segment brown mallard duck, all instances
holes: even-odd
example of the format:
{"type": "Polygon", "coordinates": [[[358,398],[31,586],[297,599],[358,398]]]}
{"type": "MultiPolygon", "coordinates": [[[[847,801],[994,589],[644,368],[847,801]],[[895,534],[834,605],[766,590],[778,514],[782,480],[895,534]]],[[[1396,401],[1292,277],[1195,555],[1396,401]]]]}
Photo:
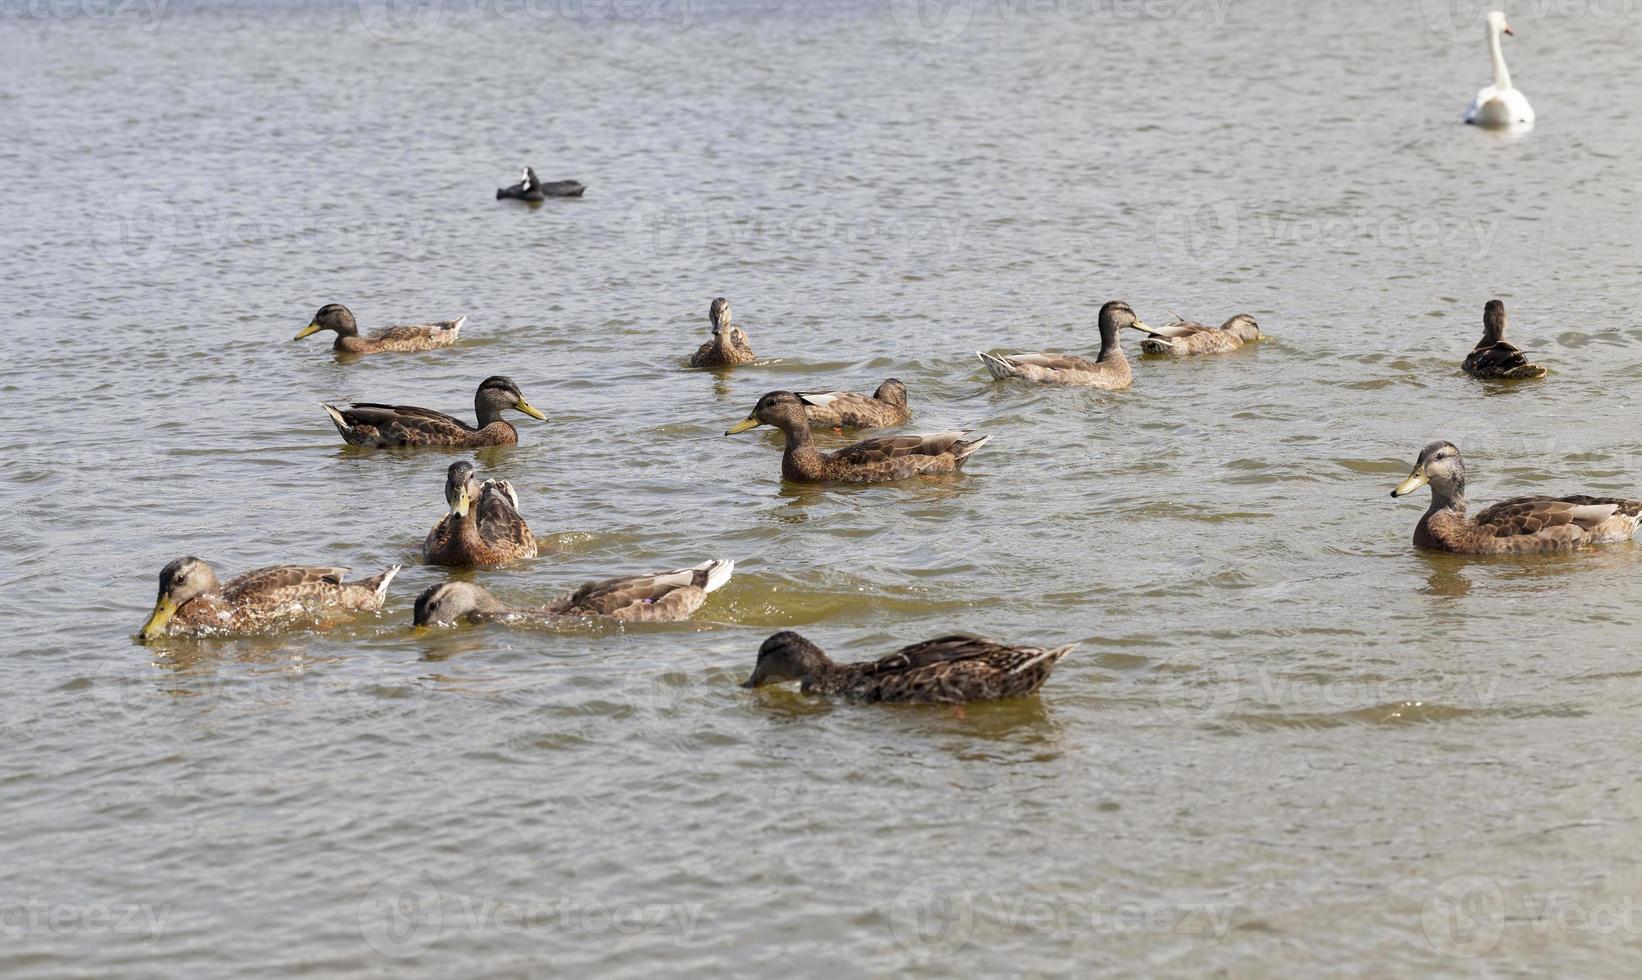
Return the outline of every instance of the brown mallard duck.
{"type": "Polygon", "coordinates": [[[1452,443],[1437,440],[1423,449],[1410,476],[1390,493],[1397,498],[1429,484],[1432,495],[1431,505],[1417,524],[1413,541],[1417,547],[1439,549],[1462,554],[1515,554],[1570,550],[1593,544],[1621,541],[1633,536],[1642,520],[1642,500],[1582,495],[1562,497],[1521,497],[1509,499],[1480,511],[1474,518],[1467,518],[1465,466],[1458,449],[1452,443]]]}
{"type": "Polygon", "coordinates": [[[1262,334],[1254,318],[1247,314],[1237,314],[1228,319],[1218,328],[1183,319],[1159,328],[1150,328],[1137,321],[1132,327],[1148,334],[1139,344],[1144,353],[1176,357],[1230,351],[1262,339],[1262,334]]]}
{"type": "Polygon", "coordinates": [[[563,180],[544,183],[540,181],[532,168],[525,166],[522,170],[519,182],[513,185],[496,190],[496,199],[515,199],[538,203],[548,197],[581,197],[587,186],[576,180],[563,180]]]}
{"type": "Polygon", "coordinates": [[[471,567],[498,564],[509,561],[536,557],[538,552],[536,539],[519,512],[517,494],[509,481],[487,480],[479,486],[474,479],[474,467],[465,460],[449,466],[444,496],[451,509],[428,534],[423,547],[424,560],[427,564],[454,567],[471,567]]]}
{"type": "Polygon", "coordinates": [[[775,391],[762,396],[747,419],[731,427],[725,435],[737,434],[766,424],[780,429],[786,438],[781,471],[786,479],[802,482],[836,482],[873,483],[894,481],[911,477],[951,473],[960,469],[969,456],[985,444],[991,436],[967,439],[968,432],[959,431],[874,438],[858,442],[826,454],[816,449],[802,399],[791,391],[775,391]]]}
{"type": "Polygon", "coordinates": [[[310,323],[295,336],[294,340],[300,340],[322,330],[334,330],[337,336],[332,348],[337,352],[359,354],[393,351],[425,351],[454,345],[467,316],[424,324],[391,326],[362,337],[353,314],[344,305],[332,303],[320,308],[310,323]]]}
{"type": "Polygon", "coordinates": [[[460,620],[475,623],[491,620],[547,622],[567,618],[603,618],[626,622],[674,622],[686,620],[705,603],[707,596],[729,582],[734,569],[734,561],[710,560],[688,569],[586,583],[572,593],[541,607],[514,607],[501,602],[480,586],[464,582],[444,582],[427,589],[416,600],[412,621],[419,627],[450,625],[460,620]]]}
{"type": "Polygon", "coordinates": [[[720,367],[752,362],[755,358],[745,332],[731,324],[731,308],[728,300],[723,297],[717,297],[710,303],[709,318],[713,331],[713,340],[701,345],[689,360],[692,367],[720,367]]]}
{"type": "Polygon", "coordinates": [[[146,641],[162,635],[202,635],[255,632],[318,619],[328,614],[345,611],[375,611],[382,607],[387,588],[400,568],[397,564],[379,575],[356,582],[343,582],[347,568],[328,566],[273,566],[253,570],[220,585],[212,568],[200,558],[189,556],[170,561],[160,573],[158,597],[152,613],[140,630],[139,638],[146,641]]]}
{"type": "Polygon", "coordinates": [[[837,429],[850,428],[876,428],[897,425],[906,422],[910,415],[906,387],[898,379],[890,378],[882,382],[871,396],[850,391],[804,392],[797,393],[804,406],[805,413],[812,426],[837,429]]]}
{"type": "Polygon", "coordinates": [[[1548,370],[1540,365],[1529,362],[1523,351],[1503,338],[1507,323],[1505,307],[1500,299],[1491,299],[1485,304],[1483,321],[1485,334],[1464,360],[1462,367],[1465,372],[1479,378],[1521,380],[1543,378],[1548,370]]]}
{"type": "Polygon", "coordinates": [[[1058,663],[1076,644],[1051,649],[1008,645],[959,635],[946,636],[907,646],[879,660],[836,664],[820,648],[794,631],[781,631],[768,638],[760,648],[753,673],[741,686],[749,688],[795,680],[801,682],[801,691],[868,702],[956,703],[1028,696],[1037,693],[1058,663]]]}
{"type": "Polygon", "coordinates": [[[476,427],[454,417],[428,409],[372,403],[352,403],[345,407],[323,404],[339,432],[348,444],[375,448],[420,447],[469,448],[517,443],[517,428],[500,417],[504,410],[513,409],[544,422],[547,417],[525,400],[517,385],[509,378],[494,375],[481,383],[475,395],[476,427]]]}
{"type": "Polygon", "coordinates": [[[1098,322],[1101,339],[1100,353],[1094,361],[1067,354],[1033,353],[1002,355],[977,352],[977,356],[995,379],[1018,378],[1038,383],[1111,389],[1128,388],[1132,382],[1132,372],[1118,341],[1119,331],[1127,326],[1150,331],[1125,302],[1113,300],[1104,304],[1099,313],[1098,322]]]}

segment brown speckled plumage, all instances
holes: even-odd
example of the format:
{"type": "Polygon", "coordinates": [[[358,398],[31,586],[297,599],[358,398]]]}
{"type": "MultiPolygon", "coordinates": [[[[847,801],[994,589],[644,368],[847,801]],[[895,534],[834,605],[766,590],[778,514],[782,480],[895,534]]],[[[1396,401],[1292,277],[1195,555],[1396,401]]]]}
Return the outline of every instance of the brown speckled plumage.
{"type": "Polygon", "coordinates": [[[1484,306],[1484,335],[1464,360],[1462,367],[1465,372],[1476,377],[1488,379],[1523,380],[1542,378],[1547,374],[1547,369],[1529,361],[1523,351],[1503,338],[1507,323],[1507,317],[1503,302],[1492,298],[1484,306]]]}
{"type": "Polygon", "coordinates": [[[318,311],[309,325],[295,336],[299,340],[322,330],[334,330],[337,336],[332,349],[338,352],[358,355],[394,351],[402,352],[431,350],[451,346],[457,341],[466,316],[424,324],[390,326],[366,336],[361,336],[353,314],[341,304],[328,304],[318,311]]]}
{"type": "Polygon", "coordinates": [[[811,425],[826,428],[877,428],[903,424],[910,416],[906,387],[898,379],[890,378],[881,383],[872,396],[850,391],[804,392],[797,393],[804,405],[805,413],[811,425]]]}
{"type": "Polygon", "coordinates": [[[1262,335],[1255,320],[1247,314],[1237,314],[1227,320],[1218,328],[1191,321],[1182,320],[1159,328],[1147,328],[1136,323],[1135,327],[1148,334],[1139,345],[1144,353],[1175,357],[1231,351],[1261,339],[1262,335]]]}
{"type": "Polygon", "coordinates": [[[818,647],[794,631],[783,631],[770,636],[761,647],[753,673],[743,685],[748,688],[797,680],[804,692],[871,702],[955,703],[1028,696],[1037,692],[1074,644],[1052,649],[1009,645],[963,636],[947,636],[908,646],[878,660],[841,664],[835,663],[818,647]]]}
{"type": "Polygon", "coordinates": [[[995,379],[1017,378],[1038,383],[1090,387],[1114,390],[1130,387],[1133,373],[1118,341],[1119,329],[1131,326],[1147,329],[1125,302],[1109,301],[1101,308],[1098,320],[1101,343],[1100,352],[1094,361],[1068,354],[1034,353],[1003,355],[977,352],[977,356],[995,379]]]}
{"type": "Polygon", "coordinates": [[[990,436],[966,440],[968,433],[961,431],[882,437],[860,441],[826,454],[816,449],[802,400],[794,392],[778,391],[762,396],[747,419],[728,430],[727,435],[743,432],[761,425],[770,425],[782,430],[785,440],[781,472],[786,479],[802,482],[841,482],[864,483],[888,482],[912,477],[951,473],[961,469],[967,458],[988,441],[990,436]]]}
{"type": "Polygon", "coordinates": [[[430,409],[374,403],[352,403],[344,407],[327,404],[322,405],[348,444],[376,448],[407,448],[422,447],[467,448],[517,443],[518,433],[513,425],[501,419],[502,410],[514,409],[539,419],[546,418],[525,400],[517,386],[507,377],[493,376],[480,385],[474,398],[478,425],[474,426],[454,417],[430,409]]]}
{"type": "Polygon", "coordinates": [[[509,481],[487,480],[481,485],[474,480],[472,464],[463,461],[452,464],[447,473],[445,497],[451,509],[428,534],[423,547],[424,560],[429,564],[451,567],[476,567],[536,557],[538,552],[536,539],[518,511],[517,495],[509,481]]]}
{"type": "Polygon", "coordinates": [[[701,607],[709,594],[729,582],[734,569],[734,561],[710,560],[691,568],[662,573],[616,578],[584,584],[573,592],[541,607],[510,607],[476,584],[449,581],[429,588],[416,601],[413,619],[416,626],[449,625],[460,620],[473,623],[490,620],[547,622],[567,618],[597,618],[628,622],[673,622],[685,620],[701,607]]]}
{"type": "Polygon", "coordinates": [[[1441,440],[1425,447],[1409,477],[1391,493],[1393,497],[1405,495],[1430,484],[1432,503],[1415,528],[1414,545],[1464,554],[1515,554],[1560,551],[1632,538],[1642,520],[1642,501],[1623,498],[1574,495],[1563,497],[1517,497],[1498,503],[1468,519],[1465,492],[1465,465],[1456,446],[1441,440]]]}
{"type": "Polygon", "coordinates": [[[713,338],[700,346],[690,359],[691,367],[721,367],[753,362],[755,358],[746,334],[739,328],[731,325],[731,309],[728,300],[719,296],[710,303],[709,320],[713,329],[713,338]]]}
{"type": "Polygon", "coordinates": [[[220,586],[210,565],[193,556],[173,560],[160,573],[157,603],[140,636],[147,640],[159,635],[202,635],[256,632],[317,620],[329,613],[379,610],[384,600],[387,587],[400,568],[396,565],[376,577],[345,583],[346,568],[331,566],[272,566],[249,571],[220,586]]]}

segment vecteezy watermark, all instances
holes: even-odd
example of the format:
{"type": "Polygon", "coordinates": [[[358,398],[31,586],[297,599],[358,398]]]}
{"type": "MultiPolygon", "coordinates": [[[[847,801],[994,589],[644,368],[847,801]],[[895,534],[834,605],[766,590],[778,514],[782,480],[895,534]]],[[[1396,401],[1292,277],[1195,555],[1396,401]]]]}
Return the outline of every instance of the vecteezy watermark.
{"type": "Polygon", "coordinates": [[[1154,221],[1154,241],[1160,254],[1170,260],[1210,268],[1229,264],[1242,248],[1253,245],[1335,248],[1439,249],[1486,256],[1490,251],[1502,220],[1498,214],[1458,219],[1376,213],[1332,214],[1322,215],[1255,211],[1244,208],[1222,194],[1195,194],[1160,208],[1154,221]]]}
{"type": "Polygon", "coordinates": [[[1421,929],[1432,948],[1443,955],[1461,958],[1484,956],[1495,949],[1505,935],[1506,928],[1531,930],[1538,938],[1579,935],[1642,937],[1642,900],[1626,894],[1591,902],[1560,893],[1507,895],[1498,880],[1485,874],[1461,874],[1440,882],[1422,903],[1421,929]]]}
{"type": "Polygon", "coordinates": [[[1482,39],[1488,11],[1499,9],[1505,10],[1514,24],[1555,17],[1608,19],[1623,18],[1642,18],[1642,0],[1512,0],[1508,3],[1503,0],[1419,0],[1420,11],[1425,24],[1431,32],[1451,43],[1473,41],[1482,39]]]}
{"type": "Polygon", "coordinates": [[[1335,713],[1375,711],[1404,717],[1434,707],[1471,711],[1490,709],[1500,701],[1500,673],[1488,671],[1441,674],[1429,671],[1402,676],[1322,676],[1244,663],[1203,665],[1193,670],[1171,660],[1158,668],[1164,679],[1155,682],[1155,696],[1160,706],[1206,710],[1226,707],[1242,699],[1257,708],[1335,713]]]}
{"type": "Polygon", "coordinates": [[[940,44],[954,41],[964,34],[977,14],[1002,20],[1022,20],[1080,22],[1104,18],[1115,21],[1154,20],[1200,20],[1213,27],[1223,26],[1232,0],[887,0],[892,18],[904,35],[919,43],[940,44]]]}
{"type": "Polygon", "coordinates": [[[414,259],[425,256],[437,231],[432,223],[401,214],[341,220],[301,212],[247,213],[229,210],[194,209],[174,204],[168,199],[156,195],[127,194],[101,204],[91,217],[90,230],[95,250],[108,264],[132,268],[155,268],[167,262],[177,250],[214,251],[248,245],[327,252],[377,255],[414,259]]]}
{"type": "Polygon", "coordinates": [[[1137,934],[1202,936],[1215,945],[1225,940],[1231,926],[1231,907],[1212,904],[1107,899],[1101,896],[1049,897],[972,891],[958,874],[944,873],[921,877],[900,891],[889,904],[888,915],[893,934],[902,948],[921,960],[949,957],[963,949],[973,937],[978,913],[992,926],[1010,934],[1086,934],[1116,936],[1137,934]]]}
{"type": "Polygon", "coordinates": [[[136,26],[145,32],[155,30],[163,17],[169,0],[0,0],[0,21],[17,20],[110,23],[136,26]]]}
{"type": "Polygon", "coordinates": [[[631,208],[624,219],[623,232],[629,251],[640,256],[656,256],[696,249],[734,250],[779,244],[803,250],[825,244],[836,244],[854,248],[868,248],[897,255],[953,253],[960,247],[968,228],[964,220],[946,215],[886,214],[806,210],[778,216],[759,211],[740,211],[729,205],[709,206],[701,198],[684,193],[643,201],[631,208]]]}
{"type": "Polygon", "coordinates": [[[700,903],[612,903],[568,897],[511,900],[462,894],[446,895],[428,876],[402,872],[378,881],[360,902],[357,913],[361,935],[374,950],[392,958],[410,958],[427,951],[445,934],[457,929],[472,935],[527,935],[547,938],[571,934],[632,936],[643,933],[673,935],[678,946],[691,942],[703,908],[700,903]]]}
{"type": "Polygon", "coordinates": [[[22,936],[39,935],[56,936],[113,934],[141,936],[149,944],[161,938],[174,906],[143,903],[105,902],[81,903],[55,902],[31,897],[21,902],[0,902],[0,936],[22,936]]]}
{"type": "Polygon", "coordinates": [[[357,0],[361,20],[368,31],[382,39],[397,42],[415,41],[427,37],[442,24],[489,20],[521,25],[526,23],[615,21],[660,23],[681,30],[688,29],[694,21],[703,0],[357,0]]]}

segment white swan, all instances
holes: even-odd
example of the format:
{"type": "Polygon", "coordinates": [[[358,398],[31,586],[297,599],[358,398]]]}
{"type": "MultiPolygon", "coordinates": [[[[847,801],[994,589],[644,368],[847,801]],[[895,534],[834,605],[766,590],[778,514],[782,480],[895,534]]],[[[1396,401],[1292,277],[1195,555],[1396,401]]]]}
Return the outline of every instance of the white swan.
{"type": "Polygon", "coordinates": [[[1521,91],[1513,87],[1501,48],[1501,34],[1514,35],[1503,11],[1494,10],[1487,15],[1485,28],[1494,76],[1494,84],[1481,89],[1465,112],[1464,121],[1469,124],[1497,127],[1532,123],[1535,118],[1534,110],[1521,91]]]}

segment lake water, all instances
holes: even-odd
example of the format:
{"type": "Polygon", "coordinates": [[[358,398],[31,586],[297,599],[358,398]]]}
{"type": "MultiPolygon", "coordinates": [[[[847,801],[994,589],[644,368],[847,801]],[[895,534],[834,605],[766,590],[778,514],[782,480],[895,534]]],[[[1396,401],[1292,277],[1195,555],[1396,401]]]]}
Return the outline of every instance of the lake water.
{"type": "Polygon", "coordinates": [[[1642,493],[1638,103],[1627,94],[1642,36],[1636,5],[1514,4],[1506,57],[1540,117],[1528,134],[1483,133],[1458,118],[1489,72],[1478,13],[1445,5],[959,0],[951,5],[450,0],[440,4],[0,3],[4,277],[5,655],[0,658],[0,801],[12,839],[0,876],[0,971],[10,975],[605,975],[788,975],[1429,973],[1634,975],[1642,971],[1640,553],[1633,543],[1560,558],[1472,560],[1415,553],[1409,539],[1427,497],[1387,498],[1426,441],[1447,437],[1467,452],[1476,504],[1530,492],[1642,493]],[[354,397],[469,412],[478,380],[511,375],[550,422],[519,419],[521,445],[477,454],[481,472],[513,480],[544,556],[471,576],[511,602],[543,601],[589,578],[737,558],[736,578],[687,625],[412,633],[413,596],[448,573],[416,565],[419,542],[441,513],[445,455],[344,448],[317,403],[354,397]],[[953,709],[858,707],[739,687],[764,636],[790,626],[851,660],[952,630],[1077,648],[1034,701],[953,709]],[[972,427],[995,435],[960,477],[862,489],[782,486],[775,435],[721,436],[772,388],[870,387],[891,374],[907,382],[917,430],[972,427]],[[325,632],[232,641],[135,644],[162,564],[197,553],[226,575],[271,562],[406,565],[383,612],[325,632]],[[1131,391],[1040,390],[988,380],[975,349],[1094,351],[1097,307],[1115,297],[1152,322],[1252,313],[1272,339],[1222,358],[1137,363],[1131,391]],[[458,349],[338,362],[327,338],[289,339],[327,301],[347,303],[365,326],[469,314],[458,349]],[[1549,378],[1499,390],[1457,372],[1494,296],[1549,378]],[[728,296],[762,361],[723,375],[684,369],[714,295],[728,296]],[[533,208],[491,198],[528,161],[544,178],[587,181],[587,197],[533,208]]]}

